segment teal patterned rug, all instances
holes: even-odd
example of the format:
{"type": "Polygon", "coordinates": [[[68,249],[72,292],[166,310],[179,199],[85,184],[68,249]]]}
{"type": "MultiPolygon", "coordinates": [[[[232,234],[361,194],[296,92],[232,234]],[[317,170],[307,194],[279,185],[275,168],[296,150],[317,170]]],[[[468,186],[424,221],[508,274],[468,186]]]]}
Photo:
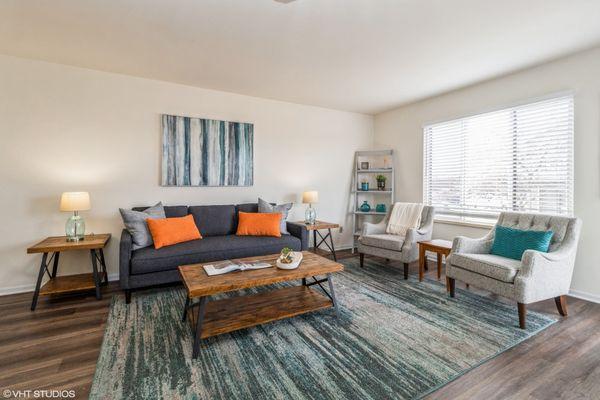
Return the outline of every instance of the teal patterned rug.
{"type": "Polygon", "coordinates": [[[357,259],[343,260],[346,270],[334,276],[335,288],[341,308],[340,319],[329,309],[204,340],[199,359],[191,360],[192,334],[189,325],[180,321],[185,292],[180,288],[135,293],[131,305],[126,306],[123,295],[114,297],[90,395],[91,399],[345,399],[418,398],[438,388],[554,323],[557,319],[534,312],[527,313],[527,330],[519,330],[516,307],[482,297],[457,288],[457,298],[447,297],[445,286],[430,279],[420,283],[413,276],[407,281],[403,280],[401,270],[367,260],[364,269],[358,267],[357,259]]]}

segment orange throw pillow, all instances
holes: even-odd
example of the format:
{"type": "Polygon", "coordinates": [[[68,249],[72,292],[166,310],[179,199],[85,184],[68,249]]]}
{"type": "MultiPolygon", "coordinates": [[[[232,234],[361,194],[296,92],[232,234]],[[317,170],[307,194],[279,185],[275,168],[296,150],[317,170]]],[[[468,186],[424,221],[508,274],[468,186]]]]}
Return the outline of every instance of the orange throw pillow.
{"type": "Polygon", "coordinates": [[[280,222],[282,217],[282,213],[247,213],[239,211],[238,217],[238,226],[236,235],[243,236],[268,236],[281,237],[280,226],[280,222]]]}
{"type": "Polygon", "coordinates": [[[179,243],[199,239],[203,239],[195,223],[192,215],[191,214],[184,217],[157,219],[147,219],[146,221],[154,242],[155,249],[179,243]]]}

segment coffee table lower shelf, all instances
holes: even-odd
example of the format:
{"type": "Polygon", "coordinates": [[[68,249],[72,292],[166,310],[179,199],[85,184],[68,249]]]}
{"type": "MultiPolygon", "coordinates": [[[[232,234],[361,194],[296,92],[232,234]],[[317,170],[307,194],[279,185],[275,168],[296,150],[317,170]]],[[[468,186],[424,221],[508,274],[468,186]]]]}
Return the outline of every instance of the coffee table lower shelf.
{"type": "MultiPolygon", "coordinates": [[[[206,302],[200,337],[202,339],[274,321],[291,317],[326,308],[333,307],[333,303],[329,298],[306,286],[293,286],[252,295],[240,296],[206,302]]],[[[197,312],[191,312],[196,308],[201,306],[197,303],[191,306],[186,306],[184,313],[184,320],[188,314],[192,325],[192,331],[196,332],[197,312]]]]}

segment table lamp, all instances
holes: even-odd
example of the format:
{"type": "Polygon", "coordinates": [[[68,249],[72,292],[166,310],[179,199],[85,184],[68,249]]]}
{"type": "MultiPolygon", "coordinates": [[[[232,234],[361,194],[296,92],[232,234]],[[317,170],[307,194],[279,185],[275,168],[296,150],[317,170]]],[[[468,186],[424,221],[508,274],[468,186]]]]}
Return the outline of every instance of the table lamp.
{"type": "Polygon", "coordinates": [[[88,192],[66,192],[61,194],[60,207],[60,211],[73,212],[73,214],[67,221],[65,227],[67,241],[73,242],[77,242],[84,239],[85,229],[85,223],[83,219],[79,214],[79,211],[89,210],[91,208],[89,194],[88,192]]]}
{"type": "Polygon", "coordinates": [[[318,203],[318,191],[308,191],[303,193],[302,202],[309,205],[305,212],[305,223],[308,224],[314,225],[316,220],[316,212],[314,208],[312,208],[312,203],[318,203]]]}

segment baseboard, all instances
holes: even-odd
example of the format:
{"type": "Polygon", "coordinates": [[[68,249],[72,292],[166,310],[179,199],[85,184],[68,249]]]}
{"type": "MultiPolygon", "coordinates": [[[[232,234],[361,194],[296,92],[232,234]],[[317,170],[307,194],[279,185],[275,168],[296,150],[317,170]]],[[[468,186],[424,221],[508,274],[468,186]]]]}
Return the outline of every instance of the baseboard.
{"type": "Polygon", "coordinates": [[[577,290],[571,289],[569,292],[569,296],[575,297],[584,300],[596,303],[600,303],[600,295],[594,294],[589,293],[577,290]]]}
{"type": "MultiPolygon", "coordinates": [[[[26,285],[22,285],[4,288],[0,288],[0,296],[23,293],[32,292],[35,290],[35,284],[28,284],[26,285]]],[[[119,273],[108,274],[108,281],[119,281],[119,273]]]]}

